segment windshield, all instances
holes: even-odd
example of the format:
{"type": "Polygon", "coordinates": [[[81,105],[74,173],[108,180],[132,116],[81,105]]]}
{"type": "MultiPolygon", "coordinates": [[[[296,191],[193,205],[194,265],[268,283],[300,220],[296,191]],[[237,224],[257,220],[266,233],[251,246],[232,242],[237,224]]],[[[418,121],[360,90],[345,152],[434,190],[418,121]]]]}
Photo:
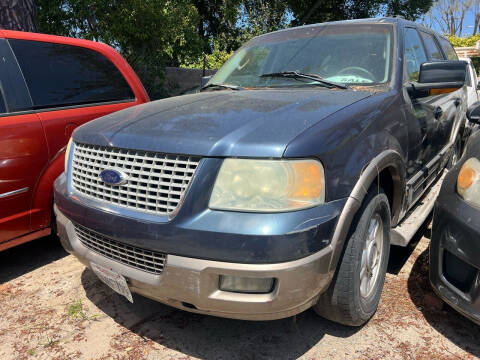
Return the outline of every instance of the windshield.
{"type": "Polygon", "coordinates": [[[288,77],[273,77],[260,75],[292,71],[320,76],[326,80],[338,83],[352,85],[373,85],[384,84],[390,81],[392,44],[392,25],[380,24],[365,25],[355,24],[353,25],[321,25],[295,29],[273,33],[258,37],[252,40],[239,49],[210,80],[208,84],[225,84],[244,87],[273,87],[322,85],[314,80],[288,77]]]}

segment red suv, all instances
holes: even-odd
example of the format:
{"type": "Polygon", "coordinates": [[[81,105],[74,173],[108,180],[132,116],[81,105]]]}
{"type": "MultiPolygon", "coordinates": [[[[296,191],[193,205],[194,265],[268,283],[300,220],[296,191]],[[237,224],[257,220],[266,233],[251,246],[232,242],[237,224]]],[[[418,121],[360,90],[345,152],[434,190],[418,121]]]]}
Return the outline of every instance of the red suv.
{"type": "Polygon", "coordinates": [[[147,102],[149,98],[139,79],[131,67],[117,52],[107,45],[85,40],[32,33],[0,30],[0,251],[30,240],[50,234],[53,196],[52,191],[53,181],[63,171],[65,147],[74,129],[88,121],[124,108],[147,102]]]}

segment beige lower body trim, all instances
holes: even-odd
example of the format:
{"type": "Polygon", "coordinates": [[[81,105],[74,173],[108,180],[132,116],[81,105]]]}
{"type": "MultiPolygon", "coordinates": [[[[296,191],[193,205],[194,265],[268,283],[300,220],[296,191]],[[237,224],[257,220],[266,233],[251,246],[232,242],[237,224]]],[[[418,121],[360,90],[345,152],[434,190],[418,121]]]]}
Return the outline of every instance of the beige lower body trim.
{"type": "Polygon", "coordinates": [[[330,246],[313,255],[295,261],[273,264],[251,264],[231,263],[169,255],[163,272],[159,275],[151,274],[111,260],[88,249],[77,238],[72,222],[56,209],[58,228],[58,232],[65,247],[78,257],[81,262],[88,266],[92,262],[111,269],[125,276],[131,291],[172,306],[193,312],[237,319],[254,320],[270,320],[283,318],[295,315],[315,304],[319,296],[328,286],[334,273],[328,271],[333,251],[330,246]],[[276,278],[274,290],[268,294],[246,294],[223,291],[219,289],[219,275],[230,275],[246,277],[276,278]]]}

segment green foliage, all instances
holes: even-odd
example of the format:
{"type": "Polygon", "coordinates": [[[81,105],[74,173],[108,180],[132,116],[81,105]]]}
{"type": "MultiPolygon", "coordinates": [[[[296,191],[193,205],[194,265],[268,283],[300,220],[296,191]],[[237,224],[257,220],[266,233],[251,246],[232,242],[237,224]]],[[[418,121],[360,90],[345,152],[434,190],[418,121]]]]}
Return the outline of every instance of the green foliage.
{"type": "Polygon", "coordinates": [[[220,50],[217,45],[211,54],[207,54],[186,62],[181,66],[187,68],[203,69],[204,65],[206,69],[218,69],[222,66],[224,62],[226,62],[233,53],[233,51],[229,52],[225,50],[220,50]]]}
{"type": "Polygon", "coordinates": [[[429,10],[432,6],[434,1],[430,0],[385,0],[380,2],[382,7],[386,7],[385,13],[387,16],[400,15],[406,19],[414,21],[418,19],[429,10]]]}
{"type": "Polygon", "coordinates": [[[221,44],[221,50],[225,50],[229,52],[233,50],[239,46],[237,39],[239,34],[239,30],[236,25],[239,15],[241,0],[231,0],[227,1],[221,0],[196,0],[191,2],[196,9],[198,15],[197,28],[198,34],[202,40],[203,51],[208,54],[213,53],[217,40],[217,44],[221,44]]]}
{"type": "Polygon", "coordinates": [[[480,74],[480,57],[472,57],[471,59],[474,67],[478,75],[479,72],[480,74]]]}
{"type": "Polygon", "coordinates": [[[379,1],[377,0],[370,1],[366,0],[354,0],[346,2],[337,0],[325,2],[326,1],[312,0],[287,0],[289,6],[292,11],[295,18],[293,22],[296,25],[307,24],[358,18],[366,18],[374,16],[379,12],[379,1]]]}
{"type": "Polygon", "coordinates": [[[83,310],[83,305],[81,300],[78,300],[68,305],[67,312],[70,317],[75,318],[86,318],[86,316],[83,310]]]}
{"type": "Polygon", "coordinates": [[[472,47],[476,45],[476,42],[480,40],[480,34],[476,34],[468,37],[464,37],[448,36],[448,38],[451,44],[455,47],[472,47]]]}
{"type": "MultiPolygon", "coordinates": [[[[227,59],[232,55],[234,50],[253,37],[269,32],[288,27],[289,24],[287,20],[288,8],[287,1],[283,0],[257,1],[259,0],[247,0],[237,1],[222,2],[222,6],[213,1],[209,9],[209,14],[207,20],[209,37],[205,35],[204,39],[207,44],[202,54],[192,59],[186,59],[181,66],[188,68],[199,68],[214,69],[220,68],[227,59]],[[222,22],[211,14],[225,13],[226,15],[222,22]]],[[[200,15],[206,10],[197,5],[200,15]]],[[[200,3],[205,3],[205,1],[200,1],[200,3]]]]}
{"type": "Polygon", "coordinates": [[[268,1],[248,0],[244,0],[241,8],[242,26],[243,32],[251,36],[255,36],[285,28],[288,26],[287,17],[288,3],[284,0],[272,0],[268,1]]]}
{"type": "Polygon", "coordinates": [[[66,36],[71,36],[71,20],[68,13],[62,10],[62,6],[64,6],[65,0],[36,0],[39,25],[39,32],[42,33],[66,36]]]}
{"type": "Polygon", "coordinates": [[[429,10],[433,2],[432,0],[353,0],[349,1],[337,0],[328,1],[314,0],[286,0],[295,17],[294,24],[306,24],[349,19],[368,18],[378,16],[387,16],[400,15],[410,20],[416,20],[423,14],[429,10]]]}

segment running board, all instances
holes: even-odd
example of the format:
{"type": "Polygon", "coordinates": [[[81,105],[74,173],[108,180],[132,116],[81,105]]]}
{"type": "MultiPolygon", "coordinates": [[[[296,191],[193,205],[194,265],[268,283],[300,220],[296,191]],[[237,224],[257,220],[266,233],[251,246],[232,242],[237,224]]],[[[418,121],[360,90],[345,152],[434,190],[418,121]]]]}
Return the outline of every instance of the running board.
{"type": "Polygon", "coordinates": [[[448,171],[444,171],[440,178],[432,185],[428,191],[419,201],[412,210],[410,210],[402,221],[395,228],[391,229],[391,244],[399,246],[406,247],[430,214],[434,206],[435,201],[438,195],[445,176],[448,171]]]}

